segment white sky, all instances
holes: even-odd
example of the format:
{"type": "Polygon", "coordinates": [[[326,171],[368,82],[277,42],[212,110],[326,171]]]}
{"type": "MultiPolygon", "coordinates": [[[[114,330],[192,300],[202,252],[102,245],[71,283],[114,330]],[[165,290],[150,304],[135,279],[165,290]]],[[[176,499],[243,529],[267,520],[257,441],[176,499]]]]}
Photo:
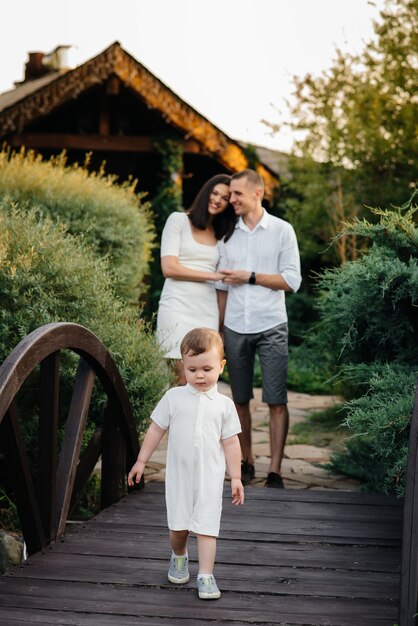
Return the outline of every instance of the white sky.
{"type": "Polygon", "coordinates": [[[75,45],[70,54],[70,60],[76,65],[97,54],[116,40],[131,54],[181,97],[231,137],[281,150],[289,150],[293,141],[290,133],[283,132],[272,137],[260,120],[264,118],[275,123],[286,118],[285,100],[292,93],[292,75],[304,76],[308,72],[316,75],[330,67],[336,47],[348,52],[360,52],[373,35],[373,22],[384,7],[384,0],[73,0],[66,3],[55,0],[2,0],[2,35],[0,39],[0,92],[12,89],[14,80],[22,80],[28,51],[50,52],[59,44],[75,45]]]}

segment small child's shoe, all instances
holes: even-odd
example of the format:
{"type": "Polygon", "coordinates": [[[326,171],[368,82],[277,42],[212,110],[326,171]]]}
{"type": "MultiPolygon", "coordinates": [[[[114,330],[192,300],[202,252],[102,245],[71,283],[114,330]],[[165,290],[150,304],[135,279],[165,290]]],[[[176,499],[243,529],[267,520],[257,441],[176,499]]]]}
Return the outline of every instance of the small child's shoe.
{"type": "Polygon", "coordinates": [[[172,553],[168,574],[168,579],[171,583],[178,584],[183,584],[189,582],[188,559],[188,555],[178,557],[172,553]]]}
{"type": "Polygon", "coordinates": [[[217,586],[215,579],[213,575],[203,575],[197,577],[198,594],[200,599],[217,599],[221,596],[221,592],[217,586]]]}

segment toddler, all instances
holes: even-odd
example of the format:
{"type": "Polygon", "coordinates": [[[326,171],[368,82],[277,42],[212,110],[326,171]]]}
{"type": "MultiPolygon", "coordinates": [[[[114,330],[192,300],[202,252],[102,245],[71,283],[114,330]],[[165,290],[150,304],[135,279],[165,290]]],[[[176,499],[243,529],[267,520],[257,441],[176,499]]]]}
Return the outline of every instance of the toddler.
{"type": "Polygon", "coordinates": [[[213,574],[216,551],[216,538],[219,533],[226,462],[231,481],[232,503],[236,505],[244,504],[244,491],[241,479],[241,451],[238,435],[241,431],[240,422],[233,401],[218,392],[216,384],[225,364],[222,339],[217,331],[207,328],[196,328],[186,334],[180,347],[187,385],[171,388],[158,403],[151,416],[152,422],[146,434],[137,460],[128,475],[128,484],[132,486],[140,481],[146,464],[165,433],[169,430],[166,472],[166,497],[167,515],[172,553],[167,579],[174,584],[183,584],[189,581],[187,542],[189,533],[194,532],[197,536],[199,571],[197,578],[198,595],[202,599],[215,599],[221,596],[213,574]]]}

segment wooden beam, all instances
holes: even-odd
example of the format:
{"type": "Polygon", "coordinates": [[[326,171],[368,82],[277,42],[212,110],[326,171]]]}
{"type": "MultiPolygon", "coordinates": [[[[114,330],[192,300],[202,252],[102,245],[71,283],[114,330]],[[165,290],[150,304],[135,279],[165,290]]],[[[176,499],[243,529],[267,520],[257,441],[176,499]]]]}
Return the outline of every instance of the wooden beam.
{"type": "Polygon", "coordinates": [[[85,360],[80,358],[72,397],[63,441],[60,454],[57,475],[57,521],[56,525],[57,537],[61,537],[65,531],[65,527],[79,459],[83,433],[87,419],[88,413],[95,377],[95,372],[85,360]]]}
{"type": "Polygon", "coordinates": [[[55,506],[56,476],[58,460],[58,432],[59,410],[59,385],[60,351],[55,351],[40,363],[40,406],[38,448],[38,467],[37,486],[38,500],[46,537],[48,543],[55,538],[55,506]]]}
{"type": "Polygon", "coordinates": [[[25,448],[14,401],[10,405],[0,427],[0,438],[11,484],[15,494],[17,508],[22,529],[28,551],[30,555],[47,546],[47,544],[38,503],[30,469],[29,459],[25,448]]]}
{"type": "MultiPolygon", "coordinates": [[[[84,150],[124,152],[156,152],[153,144],[154,138],[147,136],[124,136],[114,135],[102,136],[99,134],[91,134],[85,135],[61,133],[24,133],[11,136],[8,140],[9,145],[13,148],[19,148],[23,146],[30,149],[53,149],[84,150]]],[[[202,147],[195,141],[191,139],[187,140],[178,140],[183,144],[184,152],[197,154],[203,152],[202,147]]]]}

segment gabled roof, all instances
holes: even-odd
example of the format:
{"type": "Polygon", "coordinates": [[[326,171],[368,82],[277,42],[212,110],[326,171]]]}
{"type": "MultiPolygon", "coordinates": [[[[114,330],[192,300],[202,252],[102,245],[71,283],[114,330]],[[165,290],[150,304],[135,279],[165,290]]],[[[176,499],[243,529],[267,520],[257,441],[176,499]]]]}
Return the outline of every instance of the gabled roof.
{"type": "MultiPolygon", "coordinates": [[[[184,101],[145,67],[122,48],[119,43],[115,42],[101,53],[74,69],[63,72],[55,72],[18,86],[13,90],[0,95],[0,139],[15,133],[21,133],[29,123],[46,116],[59,106],[77,97],[87,89],[104,81],[111,75],[116,75],[128,87],[138,94],[150,109],[157,109],[165,119],[189,138],[196,141],[209,153],[231,171],[239,171],[247,167],[247,160],[241,146],[184,101]]],[[[260,165],[258,169],[266,185],[266,195],[271,195],[272,188],[278,184],[277,176],[267,165],[260,165]]]]}

